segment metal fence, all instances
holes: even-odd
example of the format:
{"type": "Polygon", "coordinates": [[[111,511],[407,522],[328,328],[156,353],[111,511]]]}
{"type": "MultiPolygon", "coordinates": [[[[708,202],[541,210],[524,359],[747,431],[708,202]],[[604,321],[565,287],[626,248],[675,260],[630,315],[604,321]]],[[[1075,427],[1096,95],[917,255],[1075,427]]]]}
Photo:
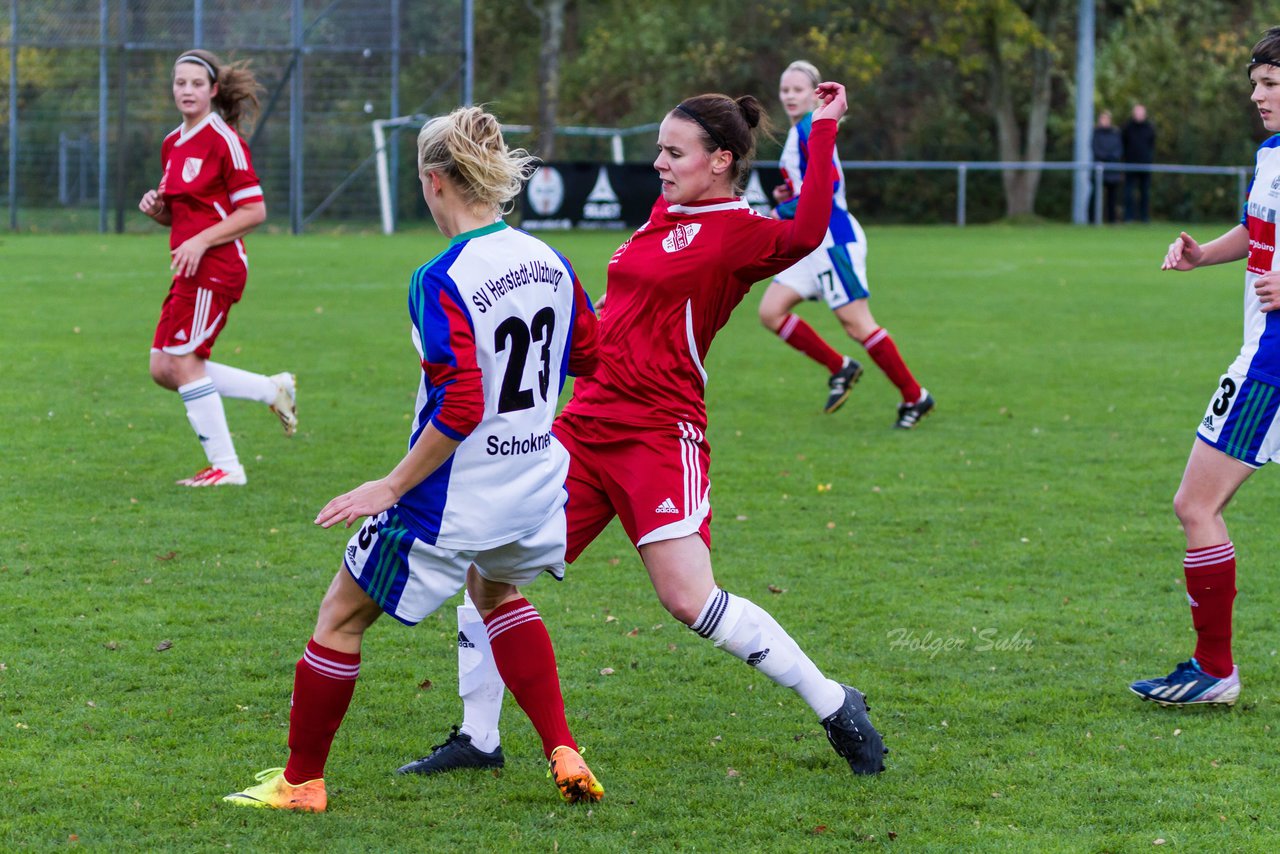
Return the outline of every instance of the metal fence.
{"type": "MultiPolygon", "coordinates": [[[[877,223],[953,223],[957,225],[997,221],[1006,216],[1001,177],[1005,171],[1038,171],[1042,173],[1036,200],[1036,214],[1052,221],[1072,222],[1072,179],[1078,172],[1087,176],[1091,190],[1089,202],[1090,223],[1103,224],[1104,176],[1108,173],[1149,173],[1152,177],[1149,192],[1149,205],[1152,218],[1188,223],[1229,221],[1240,216],[1252,167],[1187,164],[1139,164],[1060,161],[904,161],[842,160],[850,209],[860,218],[877,223]]],[[[759,169],[776,170],[777,161],[757,161],[759,169]]]]}
{"type": "MultiPolygon", "coordinates": [[[[1252,169],[1238,166],[1212,166],[1185,164],[1141,164],[1045,161],[1041,162],[1006,161],[869,161],[841,160],[844,172],[896,170],[915,171],[946,171],[955,173],[955,225],[964,226],[969,222],[969,173],[1014,171],[1069,172],[1082,172],[1087,175],[1092,188],[1090,218],[1093,224],[1103,224],[1104,173],[1146,173],[1185,176],[1224,176],[1232,179],[1234,208],[1227,207],[1226,212],[1241,210],[1246,200],[1247,182],[1252,169]]],[[[777,167],[776,161],[767,161],[757,165],[777,167]]]]}
{"type": "MultiPolygon", "coordinates": [[[[7,130],[0,142],[0,160],[6,164],[2,187],[9,229],[121,231],[150,224],[136,214],[137,199],[158,181],[160,140],[180,122],[169,85],[173,59],[186,48],[204,47],[227,59],[248,59],[265,92],[260,118],[251,130],[242,129],[264,188],[273,225],[287,223],[296,234],[311,222],[379,221],[379,206],[368,141],[371,120],[405,114],[442,112],[472,100],[472,0],[6,0],[0,28],[0,66],[9,72],[0,107],[7,130]]],[[[416,182],[411,170],[399,170],[399,139],[390,140],[393,195],[410,210],[418,203],[416,193],[395,192],[416,182]]]]}

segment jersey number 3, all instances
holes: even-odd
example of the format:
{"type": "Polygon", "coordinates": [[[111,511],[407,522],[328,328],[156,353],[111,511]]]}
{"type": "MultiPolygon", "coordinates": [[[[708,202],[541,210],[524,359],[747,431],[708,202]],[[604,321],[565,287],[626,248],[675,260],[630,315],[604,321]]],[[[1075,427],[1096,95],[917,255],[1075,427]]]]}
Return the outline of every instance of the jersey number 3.
{"type": "Polygon", "coordinates": [[[549,307],[544,307],[536,313],[528,327],[521,317],[511,317],[502,322],[495,330],[495,351],[500,353],[506,350],[509,342],[511,351],[503,377],[498,403],[497,412],[502,413],[532,408],[535,402],[532,389],[521,388],[531,343],[540,342],[538,379],[539,392],[543,402],[547,400],[550,377],[550,361],[555,321],[555,311],[549,307]]]}

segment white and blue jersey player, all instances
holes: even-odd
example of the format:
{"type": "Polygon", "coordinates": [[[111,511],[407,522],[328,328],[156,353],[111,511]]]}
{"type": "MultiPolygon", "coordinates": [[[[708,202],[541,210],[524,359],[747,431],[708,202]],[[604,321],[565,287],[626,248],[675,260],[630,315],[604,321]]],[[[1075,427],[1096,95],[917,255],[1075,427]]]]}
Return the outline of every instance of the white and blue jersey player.
{"type": "MultiPolygon", "coordinates": [[[[805,300],[824,300],[849,336],[859,342],[901,395],[894,427],[911,430],[934,408],[934,400],[911,373],[890,334],[877,324],[868,307],[867,242],[862,227],[848,209],[838,153],[831,153],[836,173],[829,224],[822,244],[812,253],[774,277],[761,300],[758,314],[763,325],[792,347],[827,369],[829,376],[824,412],[832,413],[842,407],[863,371],[861,363],[837,351],[792,309],[805,300]]],[[[810,139],[816,87],[821,80],[818,70],[807,61],[792,62],[780,77],[779,97],[792,124],[779,161],[785,183],[774,189],[776,205],[772,215],[783,220],[794,218],[809,167],[810,139]]]]}
{"type": "Polygon", "coordinates": [[[560,578],[564,568],[567,452],[551,432],[558,396],[569,373],[584,373],[594,355],[594,316],[589,302],[566,259],[540,240],[501,222],[455,236],[446,250],[413,273],[408,297],[413,341],[422,365],[410,448],[429,425],[459,443],[454,453],[384,513],[368,519],[347,547],[343,564],[364,591],[389,614],[408,625],[418,622],[463,588],[468,565],[506,564],[503,577],[524,584],[545,570],[560,578]]]}
{"type": "MultiPolygon", "coordinates": [[[[1232,651],[1234,601],[1236,594],[1236,555],[1222,514],[1240,487],[1264,463],[1280,460],[1280,313],[1280,269],[1277,265],[1276,224],[1280,207],[1280,137],[1272,136],[1257,149],[1253,177],[1240,223],[1203,246],[1183,231],[1169,247],[1161,269],[1182,271],[1245,259],[1243,342],[1239,353],[1220,379],[1201,422],[1173,505],[1185,533],[1187,548],[1183,563],[1187,597],[1197,638],[1194,654],[1166,676],[1137,681],[1128,686],[1136,695],[1163,705],[1234,704],[1242,687],[1232,651]]],[[[1280,26],[1268,30],[1254,47],[1248,70],[1252,87],[1251,98],[1264,127],[1272,133],[1280,132],[1280,26]]]]}
{"type": "Polygon", "coordinates": [[[500,219],[522,188],[533,163],[525,151],[507,149],[497,118],[473,106],[428,120],[418,135],[418,169],[423,197],[449,247],[412,273],[408,299],[412,338],[422,367],[408,451],[389,473],[329,500],[314,521],[323,527],[365,519],[348,544],[319,609],[314,632],[295,668],[286,766],[258,773],[258,783],[223,799],[238,806],[320,812],[327,809],[325,770],[332,743],[353,698],[365,631],[385,612],[405,624],[415,625],[466,585],[475,599],[497,664],[514,672],[511,691],[539,729],[557,786],[566,800],[599,800],[604,790],[582,760],[566,722],[551,642],[536,611],[517,589],[545,571],[562,576],[566,547],[567,452],[550,432],[560,390],[568,373],[591,373],[597,359],[595,316],[566,259],[540,240],[505,225],[500,219]]]}
{"type": "MultiPolygon", "coordinates": [[[[829,227],[823,242],[815,252],[773,277],[775,281],[795,291],[805,299],[812,300],[823,299],[832,311],[869,295],[866,272],[866,236],[856,218],[849,212],[845,195],[844,178],[837,154],[835,158],[836,176],[829,227]]],[[[793,219],[804,177],[808,170],[808,143],[812,120],[810,112],[800,119],[788,134],[779,164],[792,196],[776,206],[775,212],[780,219],[793,219]]]]}
{"type": "Polygon", "coordinates": [[[1255,170],[1240,223],[1249,236],[1244,293],[1243,343],[1240,352],[1220,380],[1218,389],[1208,407],[1197,432],[1204,442],[1254,469],[1269,461],[1280,461],[1280,429],[1276,429],[1275,420],[1280,407],[1280,316],[1266,308],[1255,286],[1259,278],[1277,270],[1276,237],[1277,212],[1280,208],[1280,137],[1271,137],[1257,150],[1255,170]]]}

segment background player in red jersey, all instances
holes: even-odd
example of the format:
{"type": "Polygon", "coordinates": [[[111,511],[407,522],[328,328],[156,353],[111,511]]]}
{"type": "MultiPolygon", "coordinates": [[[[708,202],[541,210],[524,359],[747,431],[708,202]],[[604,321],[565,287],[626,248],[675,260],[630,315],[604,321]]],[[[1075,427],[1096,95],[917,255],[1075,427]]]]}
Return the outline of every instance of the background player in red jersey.
{"type": "MultiPolygon", "coordinates": [[[[865,233],[847,208],[842,172],[838,168],[829,228],[821,246],[809,256],[776,276],[766,290],[758,309],[761,323],[791,346],[825,367],[830,374],[824,411],[831,414],[843,405],[862,372],[861,364],[835,350],[805,321],[790,311],[803,300],[824,299],[849,336],[859,342],[902,395],[894,427],[911,430],[934,406],[934,399],[914,378],[889,333],[878,325],[869,310],[869,292],[866,273],[867,246],[865,233]]],[[[815,90],[821,79],[817,68],[806,61],[792,62],[780,77],[779,96],[791,124],[780,162],[786,183],[774,189],[775,217],[793,217],[800,196],[806,189],[809,160],[810,114],[817,105],[815,90]]]]}
{"type": "Polygon", "coordinates": [[[223,396],[255,400],[269,405],[281,420],[287,437],[296,431],[295,379],[288,371],[270,377],[209,361],[213,344],[224,327],[231,307],[242,295],[247,276],[247,254],[241,238],[264,221],[267,213],[261,187],[251,163],[248,148],[236,130],[257,108],[259,86],[245,63],[224,63],[207,50],[190,50],[181,55],[174,64],[173,97],[184,122],[166,137],[162,146],[162,176],[158,188],[147,192],[139,202],[140,210],[162,225],[169,226],[173,276],[152,343],[149,371],[157,384],[180,393],[189,419],[206,455],[209,466],[177,483],[192,487],[243,485],[247,478],[231,439],[222,401],[223,396]]]}
{"type": "MultiPolygon", "coordinates": [[[[864,695],[825,676],[770,614],[753,602],[717,587],[710,560],[709,446],[706,435],[704,360],[715,335],[754,283],[784,270],[817,248],[826,232],[831,209],[836,121],[846,110],[844,88],[826,82],[816,89],[822,103],[814,112],[808,180],[816,192],[804,194],[791,221],[759,216],[741,199],[763,114],[756,98],[707,94],[685,100],[667,115],[660,126],[655,166],[661,181],[661,195],[647,221],[617,251],[608,264],[606,304],[602,314],[600,362],[594,374],[576,381],[573,397],[556,422],[555,434],[570,452],[567,559],[573,561],[616,515],[639,553],[663,607],[689,628],[781,685],[795,690],[819,717],[833,747],[857,774],[883,771],[884,742],[869,721],[864,695]]],[[[424,773],[483,764],[468,734],[456,734],[430,756],[402,768],[403,772],[424,773]]],[[[487,707],[482,719],[497,722],[492,691],[481,691],[465,704],[464,716],[487,707]]]]}

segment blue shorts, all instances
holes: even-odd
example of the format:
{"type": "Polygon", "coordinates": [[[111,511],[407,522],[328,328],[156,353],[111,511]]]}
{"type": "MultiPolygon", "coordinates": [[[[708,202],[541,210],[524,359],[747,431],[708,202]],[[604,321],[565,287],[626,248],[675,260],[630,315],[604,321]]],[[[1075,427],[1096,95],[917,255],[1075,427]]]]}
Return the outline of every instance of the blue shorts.
{"type": "Polygon", "coordinates": [[[479,573],[489,580],[523,586],[546,571],[561,580],[564,572],[566,526],[564,508],[559,508],[537,529],[512,542],[480,550],[454,550],[431,545],[416,537],[403,522],[397,505],[375,517],[366,518],[357,533],[351,537],[344,553],[343,565],[357,583],[387,614],[408,625],[415,625],[465,587],[468,568],[474,565],[479,573]]]}
{"type": "Polygon", "coordinates": [[[1277,413],[1280,409],[1280,388],[1248,378],[1239,372],[1229,371],[1220,378],[1218,386],[1197,432],[1198,439],[1255,469],[1270,461],[1280,461],[1280,426],[1276,422],[1277,413]]]}

